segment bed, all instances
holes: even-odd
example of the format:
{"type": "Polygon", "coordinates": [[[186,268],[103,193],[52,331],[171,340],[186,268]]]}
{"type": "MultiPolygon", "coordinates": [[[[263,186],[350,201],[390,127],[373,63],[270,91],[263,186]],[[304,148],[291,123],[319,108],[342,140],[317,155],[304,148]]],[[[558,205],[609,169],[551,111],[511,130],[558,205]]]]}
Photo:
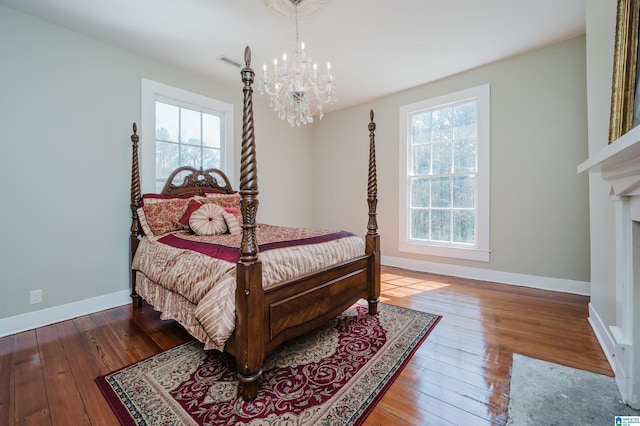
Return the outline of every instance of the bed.
{"type": "Polygon", "coordinates": [[[133,306],[140,308],[144,299],[166,318],[174,319],[209,349],[223,350],[235,358],[242,397],[249,402],[257,397],[264,359],[283,342],[309,332],[335,317],[361,298],[367,301],[370,314],[376,315],[380,291],[380,241],[376,220],[377,188],[375,156],[375,124],[372,110],[369,125],[368,221],[365,239],[344,231],[289,228],[257,223],[258,183],[252,98],[254,73],[250,65],[251,53],[248,46],[245,50],[245,66],[242,70],[243,94],[242,142],[239,192],[234,191],[227,177],[218,169],[200,170],[184,166],[173,172],[160,194],[141,194],[138,155],[139,136],[134,122],[131,139],[133,147],[131,186],[131,283],[133,306]]]}

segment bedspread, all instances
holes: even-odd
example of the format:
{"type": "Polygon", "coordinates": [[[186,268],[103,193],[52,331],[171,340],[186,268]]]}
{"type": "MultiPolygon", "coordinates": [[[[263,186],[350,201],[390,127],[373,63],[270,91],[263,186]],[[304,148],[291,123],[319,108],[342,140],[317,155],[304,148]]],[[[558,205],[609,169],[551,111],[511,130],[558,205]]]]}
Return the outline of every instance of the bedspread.
{"type": "MultiPolygon", "coordinates": [[[[154,241],[143,237],[133,259],[133,269],[142,272],[147,278],[168,290],[181,295],[195,306],[194,314],[210,338],[205,344],[208,349],[223,349],[225,343],[232,333],[235,325],[235,309],[236,263],[239,258],[240,235],[197,236],[184,232],[175,232],[154,241]]],[[[265,289],[276,283],[318,270],[364,254],[365,248],[363,240],[352,233],[282,227],[258,224],[256,232],[260,244],[258,258],[262,263],[262,281],[265,289]]]]}

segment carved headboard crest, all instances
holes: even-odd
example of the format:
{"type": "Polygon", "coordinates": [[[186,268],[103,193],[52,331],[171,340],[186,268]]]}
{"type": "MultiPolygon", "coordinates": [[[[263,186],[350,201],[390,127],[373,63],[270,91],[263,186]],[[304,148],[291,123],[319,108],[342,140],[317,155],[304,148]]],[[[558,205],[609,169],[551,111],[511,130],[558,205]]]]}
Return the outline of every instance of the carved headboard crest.
{"type": "Polygon", "coordinates": [[[193,189],[200,188],[205,188],[213,190],[218,190],[222,193],[232,193],[233,190],[227,177],[221,170],[213,168],[203,170],[199,170],[189,166],[185,166],[177,169],[169,176],[162,192],[164,194],[178,194],[186,192],[193,192],[193,189]],[[179,174],[189,173],[184,176],[182,183],[177,185],[172,182],[179,174]]]}

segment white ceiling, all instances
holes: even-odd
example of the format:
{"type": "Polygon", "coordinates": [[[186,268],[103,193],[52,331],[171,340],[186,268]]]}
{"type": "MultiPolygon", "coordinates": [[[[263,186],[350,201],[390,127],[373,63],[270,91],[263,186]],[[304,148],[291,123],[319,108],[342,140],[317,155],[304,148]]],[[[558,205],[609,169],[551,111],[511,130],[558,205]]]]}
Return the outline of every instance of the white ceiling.
{"type": "MultiPolygon", "coordinates": [[[[305,42],[309,55],[320,64],[330,61],[337,84],[339,102],[325,111],[335,110],[429,82],[495,61],[584,34],[585,28],[585,0],[329,0],[316,13],[299,21],[300,40],[305,42]]],[[[295,21],[276,14],[269,9],[263,0],[0,0],[2,4],[97,39],[232,85],[240,85],[239,69],[218,60],[221,54],[242,63],[244,47],[248,44],[252,50],[252,66],[259,74],[263,63],[271,64],[274,58],[293,50],[295,42],[295,21]]]]}

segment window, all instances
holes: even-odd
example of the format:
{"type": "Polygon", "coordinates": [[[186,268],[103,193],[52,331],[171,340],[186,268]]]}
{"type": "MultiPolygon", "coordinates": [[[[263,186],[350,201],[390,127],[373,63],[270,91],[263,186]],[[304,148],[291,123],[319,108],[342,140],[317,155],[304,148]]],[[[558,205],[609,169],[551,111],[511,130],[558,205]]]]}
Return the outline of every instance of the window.
{"type": "Polygon", "coordinates": [[[141,183],[143,192],[160,192],[165,184],[167,178],[172,171],[181,166],[190,166],[198,169],[217,168],[223,170],[233,183],[233,105],[149,80],[142,79],[142,120],[141,139],[141,183]]]}
{"type": "Polygon", "coordinates": [[[400,146],[400,251],[483,261],[489,261],[489,84],[409,105],[400,108],[400,146]]]}

